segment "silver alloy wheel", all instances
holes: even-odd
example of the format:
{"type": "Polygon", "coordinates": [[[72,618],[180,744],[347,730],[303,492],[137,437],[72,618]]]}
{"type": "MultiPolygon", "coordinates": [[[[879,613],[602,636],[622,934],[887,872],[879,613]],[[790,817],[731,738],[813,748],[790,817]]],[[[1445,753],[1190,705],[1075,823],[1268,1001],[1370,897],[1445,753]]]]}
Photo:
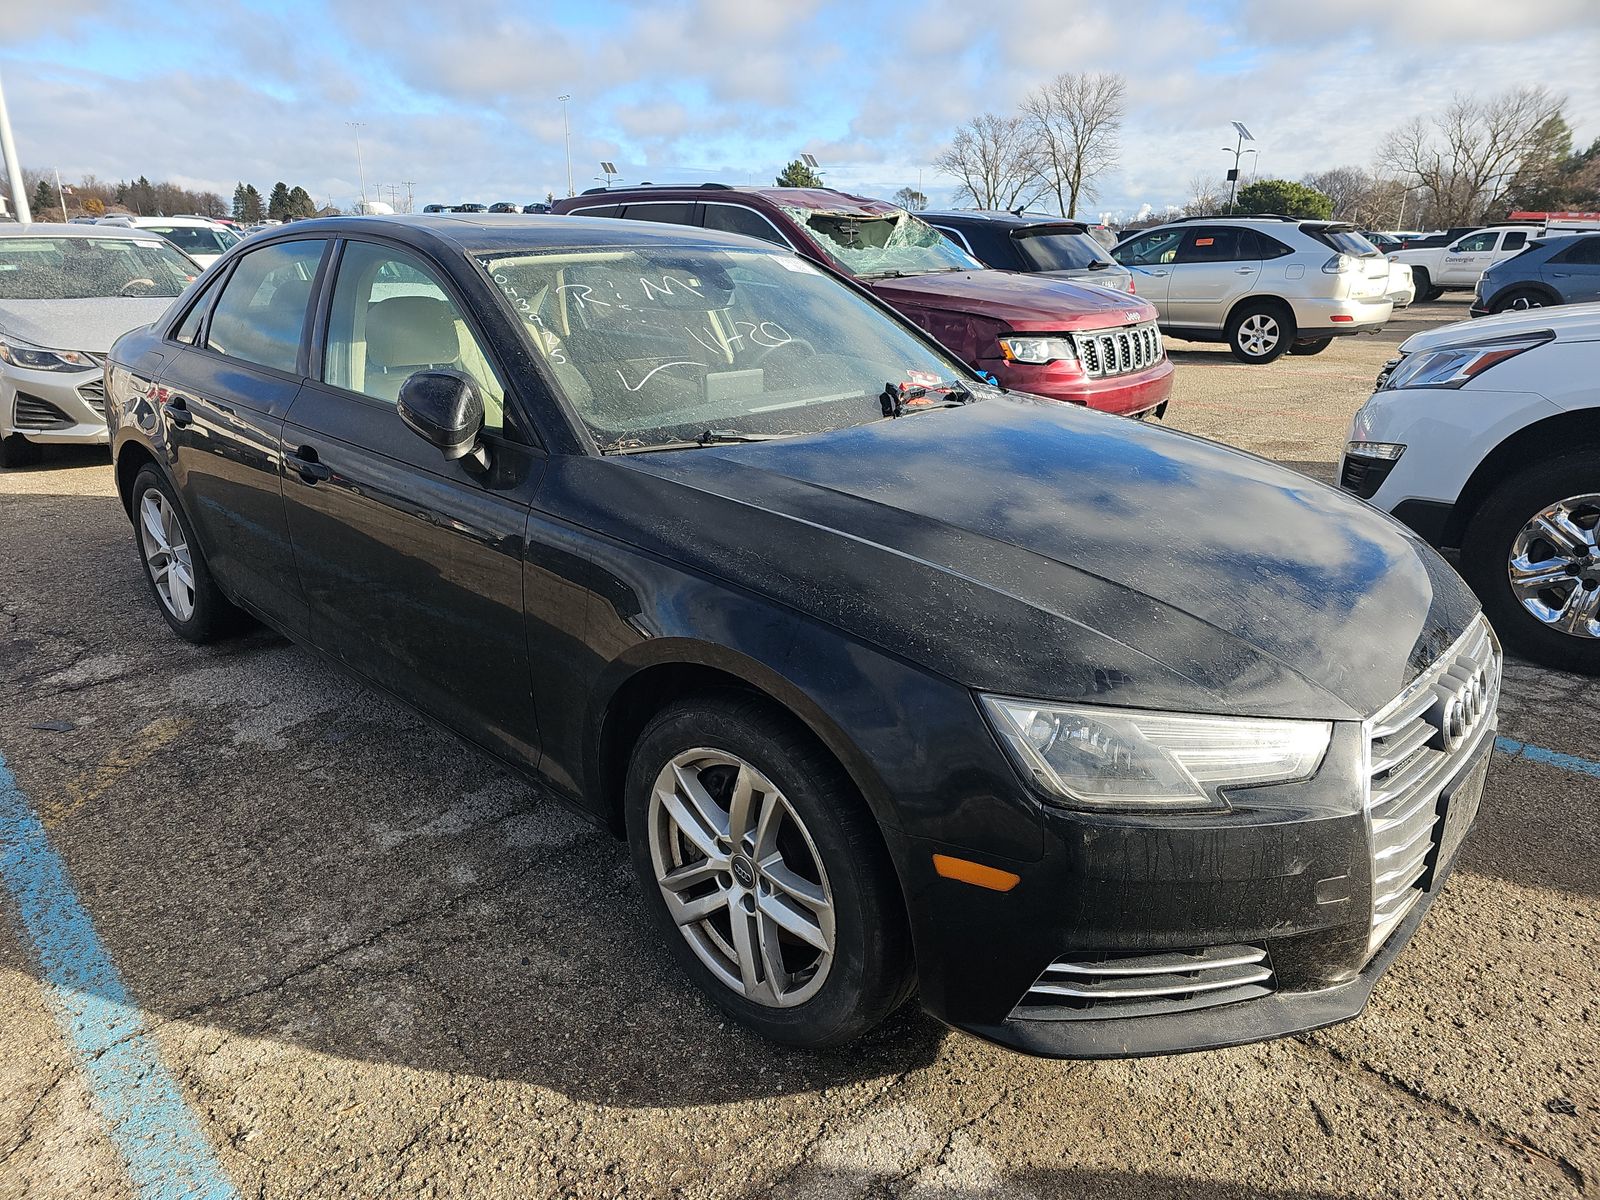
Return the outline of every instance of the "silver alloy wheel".
{"type": "Polygon", "coordinates": [[[834,960],[835,928],[833,896],[825,868],[809,831],[778,788],[751,764],[723,751],[700,747],[680,753],[662,768],[653,786],[649,807],[648,838],[655,874],[667,907],[697,957],[725,985],[751,1001],[770,1007],[789,1008],[811,999],[824,985],[834,960]]]}
{"type": "Polygon", "coordinates": [[[1538,297],[1527,295],[1519,295],[1513,299],[1507,307],[1507,311],[1523,311],[1543,307],[1543,302],[1538,297]]]}
{"type": "Polygon", "coordinates": [[[1600,638],[1600,494],[1584,494],[1552,503],[1530,519],[1513,541],[1507,566],[1512,591],[1527,612],[1545,625],[1580,638],[1600,638]]]}
{"type": "Polygon", "coordinates": [[[1253,313],[1241,323],[1236,338],[1241,350],[1253,357],[1264,357],[1276,347],[1281,337],[1281,330],[1278,322],[1268,313],[1253,313]]]}
{"type": "Polygon", "coordinates": [[[177,620],[186,622],[193,616],[195,608],[195,585],[190,551],[175,509],[159,489],[152,487],[144,492],[140,505],[140,539],[146,565],[158,596],[166,608],[177,620]]]}

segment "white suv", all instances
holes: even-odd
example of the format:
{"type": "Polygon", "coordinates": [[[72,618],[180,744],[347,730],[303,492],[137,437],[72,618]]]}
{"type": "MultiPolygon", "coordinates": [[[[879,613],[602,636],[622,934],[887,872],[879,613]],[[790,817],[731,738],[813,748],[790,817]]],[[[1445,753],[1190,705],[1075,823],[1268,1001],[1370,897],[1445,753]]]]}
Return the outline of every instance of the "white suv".
{"type": "Polygon", "coordinates": [[[1393,310],[1388,260],[1349,224],[1270,217],[1243,218],[1192,218],[1136,233],[1111,250],[1114,259],[1134,272],[1137,296],[1156,305],[1162,332],[1193,341],[1226,341],[1236,358],[1248,364],[1267,363],[1284,353],[1315,354],[1329,347],[1334,337],[1380,330],[1393,310]]]}
{"type": "Polygon", "coordinates": [[[1376,391],[1354,417],[1340,471],[1341,486],[1396,516],[1434,546],[1459,550],[1461,571],[1477,592],[1503,641],[1536,660],[1562,669],[1600,672],[1600,303],[1520,311],[1436,328],[1409,338],[1379,376],[1376,391]]]}

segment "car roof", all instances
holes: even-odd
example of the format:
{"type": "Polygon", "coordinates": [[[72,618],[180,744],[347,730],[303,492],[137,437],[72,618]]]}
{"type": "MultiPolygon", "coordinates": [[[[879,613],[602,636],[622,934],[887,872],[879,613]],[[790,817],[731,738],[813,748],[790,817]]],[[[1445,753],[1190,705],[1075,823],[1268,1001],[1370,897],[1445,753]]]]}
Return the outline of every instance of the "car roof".
{"type": "Polygon", "coordinates": [[[117,238],[167,244],[159,235],[134,226],[89,224],[74,224],[55,222],[35,222],[27,224],[0,223],[0,238],[37,237],[41,236],[107,239],[117,238]]]}
{"type": "Polygon", "coordinates": [[[801,188],[767,187],[704,183],[677,185],[642,185],[635,187],[589,189],[576,198],[557,202],[569,208],[576,199],[592,203],[638,203],[644,198],[700,200],[714,202],[721,196],[735,195],[757,198],[778,206],[828,212],[847,212],[865,215],[892,215],[906,211],[899,206],[885,201],[828,188],[801,188]]]}
{"type": "Polygon", "coordinates": [[[1007,211],[985,210],[924,210],[914,214],[925,220],[952,223],[985,224],[1008,226],[1018,228],[1048,228],[1061,227],[1086,232],[1088,224],[1080,219],[1042,214],[1016,213],[1007,211]]]}
{"type": "Polygon", "coordinates": [[[567,215],[451,212],[431,214],[371,215],[319,218],[293,222],[251,240],[255,246],[290,237],[316,236],[353,236],[363,232],[381,234],[418,245],[443,243],[467,253],[537,249],[662,246],[723,247],[784,253],[783,248],[740,235],[696,227],[642,221],[567,215]]]}

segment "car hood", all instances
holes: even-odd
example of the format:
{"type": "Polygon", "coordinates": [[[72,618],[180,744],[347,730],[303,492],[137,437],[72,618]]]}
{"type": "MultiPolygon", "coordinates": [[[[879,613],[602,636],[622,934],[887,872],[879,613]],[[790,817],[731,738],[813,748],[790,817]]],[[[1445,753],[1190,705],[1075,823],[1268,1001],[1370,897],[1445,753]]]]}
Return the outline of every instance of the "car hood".
{"type": "Polygon", "coordinates": [[[1057,277],[990,270],[939,273],[868,281],[873,291],[892,306],[948,311],[995,319],[1020,330],[1067,331],[1156,320],[1156,311],[1148,302],[1095,285],[1086,285],[1057,277]]]}
{"type": "Polygon", "coordinates": [[[1194,437],[1049,402],[1009,397],[789,440],[620,457],[563,459],[544,496],[573,508],[572,518],[789,606],[975,689],[1036,697],[1206,712],[1352,719],[1371,715],[1460,636],[1479,606],[1443,560],[1399,524],[1344,494],[1255,457],[1194,437]]]}
{"type": "Polygon", "coordinates": [[[1531,333],[1550,332],[1560,341],[1593,341],[1600,337],[1600,302],[1514,311],[1451,324],[1422,331],[1407,339],[1400,347],[1402,354],[1460,344],[1473,344],[1494,338],[1531,333]]]}
{"type": "Polygon", "coordinates": [[[157,320],[172,302],[171,298],[110,298],[0,301],[0,330],[41,347],[105,354],[122,334],[157,320]]]}

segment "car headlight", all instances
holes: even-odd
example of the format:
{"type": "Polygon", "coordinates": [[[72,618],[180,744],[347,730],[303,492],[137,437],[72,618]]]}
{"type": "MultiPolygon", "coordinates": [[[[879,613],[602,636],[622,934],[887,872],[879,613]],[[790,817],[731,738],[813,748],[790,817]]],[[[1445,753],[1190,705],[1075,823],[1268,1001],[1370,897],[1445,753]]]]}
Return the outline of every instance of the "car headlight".
{"type": "Polygon", "coordinates": [[[999,339],[1003,354],[1007,360],[1031,364],[1043,364],[1055,361],[1076,359],[1075,347],[1071,339],[1060,337],[1020,336],[1009,336],[999,339]]]}
{"type": "Polygon", "coordinates": [[[1331,741],[1330,722],[1174,714],[1093,706],[1074,706],[984,694],[980,700],[1005,748],[1024,775],[1065,803],[1099,807],[1226,807],[1223,789],[1302,780],[1314,775],[1331,741]]]}
{"type": "Polygon", "coordinates": [[[0,361],[32,370],[68,372],[80,372],[100,367],[102,361],[86,352],[43,348],[11,337],[0,337],[0,361]]]}
{"type": "Polygon", "coordinates": [[[1396,461],[1402,456],[1406,448],[1405,444],[1382,442],[1360,441],[1347,441],[1346,454],[1350,456],[1396,461]]]}
{"type": "Polygon", "coordinates": [[[1403,354],[1399,361],[1380,378],[1380,391],[1404,388],[1458,388],[1493,366],[1550,341],[1554,334],[1541,332],[1530,335],[1521,335],[1403,354]]]}

